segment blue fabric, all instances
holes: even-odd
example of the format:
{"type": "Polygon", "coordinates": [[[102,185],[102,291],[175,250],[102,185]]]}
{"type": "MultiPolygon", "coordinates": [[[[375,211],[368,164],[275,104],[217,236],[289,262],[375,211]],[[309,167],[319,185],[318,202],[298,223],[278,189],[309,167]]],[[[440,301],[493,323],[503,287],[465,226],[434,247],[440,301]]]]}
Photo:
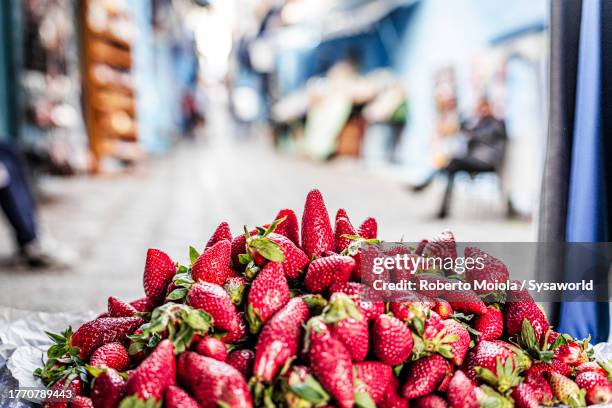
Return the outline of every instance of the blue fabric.
{"type": "MultiPolygon", "coordinates": [[[[579,48],[578,71],[573,145],[572,150],[569,188],[566,242],[598,242],[607,240],[606,227],[607,220],[606,207],[606,197],[603,166],[603,141],[601,127],[601,35],[600,0],[584,0],[582,4],[582,16],[579,48]]],[[[580,339],[591,335],[594,342],[607,341],[609,331],[609,320],[608,303],[588,302],[569,302],[561,304],[560,312],[559,330],[570,334],[580,339]]],[[[566,280],[574,280],[572,268],[566,268],[566,280]]]]}

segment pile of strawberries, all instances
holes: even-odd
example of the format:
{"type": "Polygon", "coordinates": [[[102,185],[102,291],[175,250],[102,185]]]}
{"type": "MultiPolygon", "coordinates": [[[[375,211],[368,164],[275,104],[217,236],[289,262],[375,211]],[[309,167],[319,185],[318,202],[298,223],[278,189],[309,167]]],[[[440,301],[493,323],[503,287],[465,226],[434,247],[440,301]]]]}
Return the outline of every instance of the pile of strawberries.
{"type": "MultiPolygon", "coordinates": [[[[49,334],[55,344],[49,348],[45,364],[34,373],[52,390],[71,390],[77,397],[69,401],[46,401],[48,407],[233,407],[390,407],[535,407],[562,403],[575,407],[612,402],[611,365],[594,361],[588,340],[580,341],[552,330],[544,314],[526,291],[491,293],[436,291],[406,293],[401,299],[389,300],[366,284],[360,272],[363,243],[376,242],[377,222],[371,217],[354,229],[345,210],[338,210],[333,229],[320,191],[312,190],[307,197],[300,230],[295,212],[282,209],[271,224],[233,236],[227,223],[220,224],[201,253],[190,247],[190,265],[179,265],[161,250],[148,250],[143,278],[145,297],[128,303],[110,296],[107,311],[74,332],[69,328],[62,334],[49,334]]],[[[459,276],[448,271],[425,271],[417,275],[425,279],[508,280],[508,270],[502,262],[488,255],[484,270],[469,270],[459,276]]],[[[432,241],[424,241],[414,250],[419,256],[442,255],[458,257],[453,235],[446,230],[432,241]]],[[[465,257],[485,254],[477,248],[466,248],[465,257]]],[[[408,251],[400,245],[395,251],[408,251]]]]}

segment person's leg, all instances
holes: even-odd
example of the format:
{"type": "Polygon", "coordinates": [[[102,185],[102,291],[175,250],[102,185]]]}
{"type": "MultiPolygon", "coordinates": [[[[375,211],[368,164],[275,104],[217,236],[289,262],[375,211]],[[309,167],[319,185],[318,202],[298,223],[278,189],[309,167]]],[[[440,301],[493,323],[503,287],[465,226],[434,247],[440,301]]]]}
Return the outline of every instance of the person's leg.
{"type": "Polygon", "coordinates": [[[8,184],[0,189],[0,206],[7,217],[14,230],[16,240],[20,248],[27,244],[36,240],[36,230],[35,210],[34,205],[26,176],[21,164],[20,160],[14,151],[8,146],[0,145],[0,160],[8,175],[8,184]]]}
{"type": "Polygon", "coordinates": [[[448,215],[454,182],[455,174],[456,176],[456,171],[447,171],[447,183],[440,208],[437,214],[437,218],[446,218],[448,215]]]}

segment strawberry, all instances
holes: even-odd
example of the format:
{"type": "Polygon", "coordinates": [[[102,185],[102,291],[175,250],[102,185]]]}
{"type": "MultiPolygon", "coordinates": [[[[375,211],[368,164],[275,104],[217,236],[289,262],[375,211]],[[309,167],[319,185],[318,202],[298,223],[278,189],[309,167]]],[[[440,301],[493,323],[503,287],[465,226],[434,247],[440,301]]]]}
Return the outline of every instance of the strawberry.
{"type": "Polygon", "coordinates": [[[411,355],[413,347],[413,340],[412,333],[408,326],[403,322],[395,317],[384,314],[377,317],[374,321],[372,328],[372,341],[374,354],[383,362],[390,365],[395,365],[400,364],[406,360],[411,355]]]}
{"type": "Polygon", "coordinates": [[[128,303],[122,301],[115,297],[111,296],[108,299],[108,315],[111,317],[127,317],[134,316],[139,311],[128,303]]]}
{"type": "Polygon", "coordinates": [[[573,342],[569,342],[569,343],[561,345],[554,349],[554,356],[559,360],[567,364],[572,365],[579,365],[583,363],[588,362],[588,357],[581,343],[573,342]]]}
{"type": "Polygon", "coordinates": [[[585,399],[586,390],[581,390],[577,384],[567,377],[553,371],[552,371],[547,374],[550,385],[554,395],[561,403],[569,405],[573,408],[586,406],[585,399]]]}
{"type": "Polygon", "coordinates": [[[351,355],[343,344],[333,336],[325,324],[319,318],[314,318],[309,321],[307,328],[308,350],[308,355],[313,372],[322,385],[331,395],[336,401],[339,407],[344,408],[349,408],[353,407],[355,401],[353,391],[353,369],[351,361],[351,355]]]}
{"type": "Polygon", "coordinates": [[[195,352],[201,355],[215,359],[219,361],[226,361],[227,357],[227,350],[224,342],[219,339],[214,337],[206,336],[200,340],[197,344],[194,349],[195,352]]]}
{"type": "Polygon", "coordinates": [[[355,260],[348,256],[335,255],[317,259],[311,262],[308,268],[304,282],[307,289],[313,293],[321,293],[334,283],[346,283],[349,279],[351,272],[355,267],[355,260]]]}
{"type": "Polygon", "coordinates": [[[479,341],[486,340],[494,340],[500,338],[503,333],[503,316],[501,311],[497,305],[488,305],[486,313],[474,317],[473,328],[481,334],[477,337],[479,341]]]}
{"type": "Polygon", "coordinates": [[[471,340],[470,335],[466,328],[460,323],[453,319],[447,319],[442,321],[445,327],[447,335],[454,335],[458,339],[448,344],[452,347],[452,359],[455,365],[461,365],[469,348],[471,340]]]}
{"type": "Polygon", "coordinates": [[[330,287],[330,293],[340,292],[348,295],[358,306],[365,319],[369,321],[384,313],[385,309],[385,305],[379,293],[369,286],[356,282],[347,282],[340,284],[332,284],[330,287]]]}
{"type": "Polygon", "coordinates": [[[348,218],[342,217],[336,217],[335,225],[334,238],[334,248],[337,253],[341,253],[348,248],[353,239],[346,237],[346,235],[351,236],[356,236],[357,233],[348,218]]]}
{"type": "Polygon", "coordinates": [[[480,315],[487,312],[486,306],[479,296],[474,291],[468,290],[462,290],[460,291],[449,291],[444,294],[443,298],[449,302],[454,310],[464,313],[480,315]]]}
{"type": "Polygon", "coordinates": [[[244,293],[248,282],[246,278],[242,276],[229,276],[223,285],[223,287],[230,296],[233,303],[237,306],[241,305],[244,299],[244,293]]]}
{"type": "Polygon", "coordinates": [[[435,300],[435,304],[433,308],[434,311],[443,319],[447,319],[451,317],[453,313],[453,309],[450,303],[443,299],[437,299],[435,300]]]}
{"type": "Polygon", "coordinates": [[[415,399],[411,406],[414,408],[444,408],[448,407],[447,402],[440,395],[430,394],[425,396],[415,399]]]}
{"type": "Polygon", "coordinates": [[[336,221],[338,221],[339,218],[344,218],[349,219],[347,211],[343,208],[339,208],[336,213],[335,220],[336,221]]]}
{"type": "Polygon", "coordinates": [[[446,392],[448,388],[448,386],[454,374],[454,365],[449,361],[447,360],[445,361],[446,365],[446,372],[445,376],[442,381],[439,385],[437,389],[437,391],[442,392],[446,392]]]}
{"type": "Polygon", "coordinates": [[[518,385],[518,372],[520,368],[520,362],[524,358],[524,354],[517,348],[507,343],[496,340],[485,340],[479,342],[476,348],[476,353],[474,358],[475,370],[479,377],[491,385],[496,386],[499,391],[503,393],[512,387],[518,385]]]}
{"type": "MultiPolygon", "coordinates": [[[[457,249],[455,239],[453,233],[448,229],[441,232],[433,239],[427,242],[419,254],[430,257],[440,258],[442,260],[449,259],[453,260],[457,258],[457,249]]],[[[452,272],[451,270],[446,272],[452,272]]]]}
{"type": "Polygon", "coordinates": [[[479,384],[480,382],[478,375],[475,370],[476,365],[475,360],[476,353],[473,348],[467,352],[463,363],[459,369],[464,372],[468,378],[470,378],[475,384],[479,384]]]}
{"type": "Polygon", "coordinates": [[[462,371],[458,370],[454,375],[448,386],[447,395],[448,403],[451,408],[478,408],[479,406],[474,386],[472,382],[462,371]]]}
{"type": "Polygon", "coordinates": [[[513,389],[511,395],[517,407],[518,408],[538,408],[540,404],[540,400],[537,392],[533,387],[533,386],[525,382],[523,382],[513,389]]]}
{"type": "Polygon", "coordinates": [[[143,285],[145,293],[150,302],[155,305],[159,305],[163,301],[167,288],[176,272],[176,266],[168,255],[161,251],[156,249],[149,249],[147,253],[143,277],[143,285]]]}
{"type": "Polygon", "coordinates": [[[588,390],[586,394],[586,401],[590,404],[610,404],[612,401],[612,384],[607,384],[605,385],[597,385],[588,390]]]}
{"type": "Polygon", "coordinates": [[[164,392],[169,385],[174,385],[176,381],[176,364],[174,354],[174,350],[172,342],[166,339],[161,341],[152,352],[131,374],[126,384],[126,394],[128,399],[138,399],[145,401],[152,399],[156,401],[161,401],[163,397],[164,392]]]}
{"type": "Polygon", "coordinates": [[[230,265],[231,263],[231,243],[227,240],[223,240],[216,243],[211,247],[205,250],[192,265],[192,276],[195,281],[203,281],[219,285],[223,285],[228,276],[232,273],[230,265]]]}
{"type": "Polygon", "coordinates": [[[283,267],[286,277],[292,279],[297,279],[300,275],[301,270],[308,264],[309,260],[305,253],[293,242],[288,238],[283,235],[274,232],[281,220],[275,220],[266,230],[258,229],[256,234],[249,237],[246,241],[247,254],[243,255],[241,262],[248,262],[246,272],[247,277],[252,278],[257,270],[252,268],[256,266],[263,266],[266,262],[271,261],[280,263],[283,267]]]}
{"type": "Polygon", "coordinates": [[[104,369],[94,380],[91,391],[91,397],[93,404],[96,408],[114,408],[118,407],[120,402],[123,398],[126,384],[123,378],[113,369],[104,369]]]}
{"type": "Polygon", "coordinates": [[[390,309],[394,316],[403,321],[411,323],[416,319],[420,319],[423,321],[429,313],[429,309],[435,306],[435,302],[425,295],[415,292],[407,292],[402,297],[402,301],[395,301],[390,303],[390,309]]]}
{"type": "Polygon", "coordinates": [[[362,392],[367,394],[373,399],[376,404],[380,403],[384,397],[385,391],[393,375],[392,367],[383,363],[374,361],[367,361],[363,362],[359,362],[355,364],[356,383],[358,384],[355,389],[356,394],[362,392]]]}
{"type": "Polygon", "coordinates": [[[178,358],[178,377],[180,382],[194,397],[202,408],[215,408],[219,406],[234,408],[249,408],[253,406],[250,392],[244,378],[235,368],[223,362],[191,352],[185,352],[178,358]]]}
{"type": "Polygon", "coordinates": [[[550,363],[538,362],[534,363],[525,373],[526,380],[534,377],[541,376],[551,371],[554,371],[566,376],[568,376],[571,374],[572,370],[570,366],[558,360],[554,359],[549,362],[550,363]]]}
{"type": "Polygon", "coordinates": [[[388,384],[382,399],[379,405],[382,408],[408,408],[408,401],[398,394],[399,388],[399,383],[397,377],[392,376],[388,384]]]}
{"type": "Polygon", "coordinates": [[[255,358],[255,354],[252,350],[246,349],[239,349],[233,351],[229,354],[226,362],[230,365],[235,368],[247,379],[251,377],[253,370],[253,363],[255,358]]]}
{"type": "Polygon", "coordinates": [[[129,357],[128,352],[124,346],[121,343],[113,342],[101,346],[92,353],[89,364],[94,367],[100,367],[104,366],[115,369],[119,371],[123,371],[129,366],[129,357]]]}
{"type": "Polygon", "coordinates": [[[574,380],[579,387],[588,390],[593,387],[597,385],[607,385],[608,381],[607,377],[596,372],[584,372],[577,375],[574,380]]]}
{"type": "Polygon", "coordinates": [[[232,344],[239,343],[245,340],[248,334],[248,326],[243,312],[240,312],[237,314],[238,318],[238,323],[235,329],[228,332],[225,336],[221,337],[222,341],[227,344],[232,344]]]}
{"type": "Polygon", "coordinates": [[[130,305],[134,307],[138,312],[151,312],[154,308],[155,306],[150,302],[149,298],[145,296],[145,297],[137,299],[131,302],[130,301],[130,305]]]}
{"type": "Polygon", "coordinates": [[[359,234],[357,234],[365,239],[377,239],[377,230],[378,228],[376,219],[369,217],[360,225],[358,230],[359,234]]]}
{"type": "Polygon", "coordinates": [[[526,377],[524,383],[528,384],[533,388],[536,399],[541,403],[545,405],[552,405],[553,398],[552,391],[548,382],[542,375],[531,377],[526,377]]]}
{"type": "Polygon", "coordinates": [[[213,319],[213,325],[216,330],[231,332],[237,330],[239,323],[239,317],[228,293],[220,286],[209,282],[199,281],[192,286],[187,295],[187,304],[195,308],[203,310],[208,313],[213,319]]]}
{"type": "MultiPolygon", "coordinates": [[[[232,265],[235,269],[240,270],[244,270],[245,265],[240,262],[240,254],[247,254],[246,245],[246,238],[244,234],[236,235],[231,242],[231,253],[232,265]]],[[[257,229],[252,229],[254,230],[249,231],[250,236],[257,235],[258,233],[257,229]]]]}
{"type": "Polygon", "coordinates": [[[608,377],[608,373],[599,363],[595,361],[591,361],[591,362],[582,363],[575,368],[575,372],[577,373],[588,372],[597,372],[603,375],[604,376],[608,377]]]}
{"type": "Polygon", "coordinates": [[[438,354],[431,354],[420,359],[413,363],[409,369],[406,381],[402,388],[402,394],[404,398],[409,399],[417,398],[434,392],[446,374],[446,363],[443,357],[438,354]]]}
{"type": "Polygon", "coordinates": [[[226,240],[230,242],[232,241],[232,236],[230,228],[228,223],[224,221],[220,223],[207,243],[205,248],[207,249],[211,247],[217,243],[221,241],[226,240]]]}
{"type": "Polygon", "coordinates": [[[299,249],[300,245],[299,228],[297,217],[294,211],[290,209],[281,209],[274,220],[284,219],[278,226],[275,231],[276,233],[284,236],[291,240],[299,249]]]}
{"type": "Polygon", "coordinates": [[[334,249],[334,237],[328,213],[322,196],[319,190],[313,190],[308,193],[303,213],[301,230],[302,246],[303,250],[309,258],[318,257],[325,251],[334,249]]]}
{"type": "Polygon", "coordinates": [[[70,407],[73,408],[93,408],[94,406],[92,401],[89,397],[81,396],[75,396],[70,402],[70,407]]]}
{"type": "Polygon", "coordinates": [[[82,360],[87,360],[91,353],[100,346],[109,343],[122,341],[144,322],[140,317],[120,317],[116,318],[110,317],[95,319],[82,325],[72,336],[70,340],[71,346],[80,348],[79,355],[82,360]]]}
{"type": "Polygon", "coordinates": [[[369,337],[368,324],[357,307],[348,295],[341,293],[336,293],[332,295],[322,317],[324,322],[328,324],[333,335],[343,343],[351,355],[353,361],[363,361],[368,353],[368,345],[369,337]]]}
{"type": "Polygon", "coordinates": [[[272,233],[267,236],[270,241],[274,242],[280,246],[281,251],[284,255],[284,261],[280,262],[287,278],[292,279],[297,279],[300,275],[301,271],[305,268],[309,261],[309,260],[305,253],[294,243],[286,237],[277,233],[272,233]]]}
{"type": "Polygon", "coordinates": [[[167,388],[165,395],[164,402],[164,406],[167,408],[199,408],[200,406],[186,391],[181,388],[177,386],[172,385],[167,388]]]}
{"type": "Polygon", "coordinates": [[[274,262],[269,262],[259,273],[253,282],[249,291],[247,300],[248,304],[246,311],[246,315],[249,326],[252,333],[258,333],[262,325],[277,311],[287,304],[291,297],[288,283],[281,264],[274,262]]]}
{"type": "Polygon", "coordinates": [[[510,301],[511,298],[519,298],[526,299],[525,296],[529,296],[529,293],[512,292],[508,292],[508,301],[505,305],[504,313],[506,330],[509,336],[516,336],[521,332],[522,328],[523,320],[528,320],[535,332],[536,338],[539,341],[549,328],[549,323],[541,309],[532,301],[523,300],[515,301],[510,301]]]}
{"type": "Polygon", "coordinates": [[[302,331],[302,327],[309,315],[308,307],[302,299],[298,297],[292,299],[265,324],[258,338],[255,349],[254,374],[258,379],[267,382],[271,382],[281,368],[289,359],[297,354],[302,331]]]}
{"type": "MultiPolygon", "coordinates": [[[[465,258],[474,260],[473,264],[466,265],[465,280],[473,285],[476,281],[481,282],[496,283],[494,282],[503,283],[509,279],[509,273],[505,264],[498,259],[492,256],[478,248],[474,247],[466,247],[464,251],[465,258]]],[[[481,294],[489,293],[490,291],[483,289],[478,289],[476,293],[481,294]]]]}
{"type": "MultiPolygon", "coordinates": [[[[82,394],[82,383],[80,379],[76,378],[69,380],[65,378],[65,379],[60,380],[53,384],[50,389],[51,395],[58,395],[72,393],[73,396],[77,396],[82,394]],[[67,385],[67,381],[70,381],[67,385]]],[[[43,400],[43,408],[64,408],[68,407],[68,401],[55,401],[43,400]]]]}

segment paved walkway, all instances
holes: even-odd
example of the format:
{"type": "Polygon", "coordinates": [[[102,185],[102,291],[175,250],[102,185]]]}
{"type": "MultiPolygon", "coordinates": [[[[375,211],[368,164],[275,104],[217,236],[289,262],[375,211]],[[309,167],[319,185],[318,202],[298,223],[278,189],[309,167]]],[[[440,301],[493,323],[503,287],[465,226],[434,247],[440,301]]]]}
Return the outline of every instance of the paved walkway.
{"type": "MultiPolygon", "coordinates": [[[[533,239],[533,226],[527,222],[502,220],[503,209],[494,193],[487,198],[458,188],[451,218],[442,222],[432,218],[441,196],[441,185],[435,185],[421,195],[410,194],[396,181],[368,172],[355,162],[343,160],[322,164],[277,154],[261,141],[235,143],[229,128],[217,124],[213,129],[218,138],[204,142],[183,143],[165,157],[151,160],[135,173],[121,176],[83,177],[44,180],[43,188],[54,199],[40,208],[44,229],[59,242],[75,251],[80,258],[72,270],[61,272],[35,272],[0,269],[0,306],[49,311],[70,310],[102,310],[109,295],[129,300],[142,295],[141,275],[147,247],[164,248],[175,260],[186,260],[188,245],[202,247],[219,221],[227,220],[237,234],[245,223],[250,226],[269,222],[280,208],[291,207],[301,213],[304,198],[309,190],[316,187],[322,190],[332,216],[339,207],[345,207],[356,224],[369,215],[378,217],[381,238],[388,240],[415,240],[432,235],[449,226],[461,241],[528,241],[533,239]]],[[[5,221],[0,219],[0,257],[7,257],[11,251],[9,231],[5,221]]]]}

